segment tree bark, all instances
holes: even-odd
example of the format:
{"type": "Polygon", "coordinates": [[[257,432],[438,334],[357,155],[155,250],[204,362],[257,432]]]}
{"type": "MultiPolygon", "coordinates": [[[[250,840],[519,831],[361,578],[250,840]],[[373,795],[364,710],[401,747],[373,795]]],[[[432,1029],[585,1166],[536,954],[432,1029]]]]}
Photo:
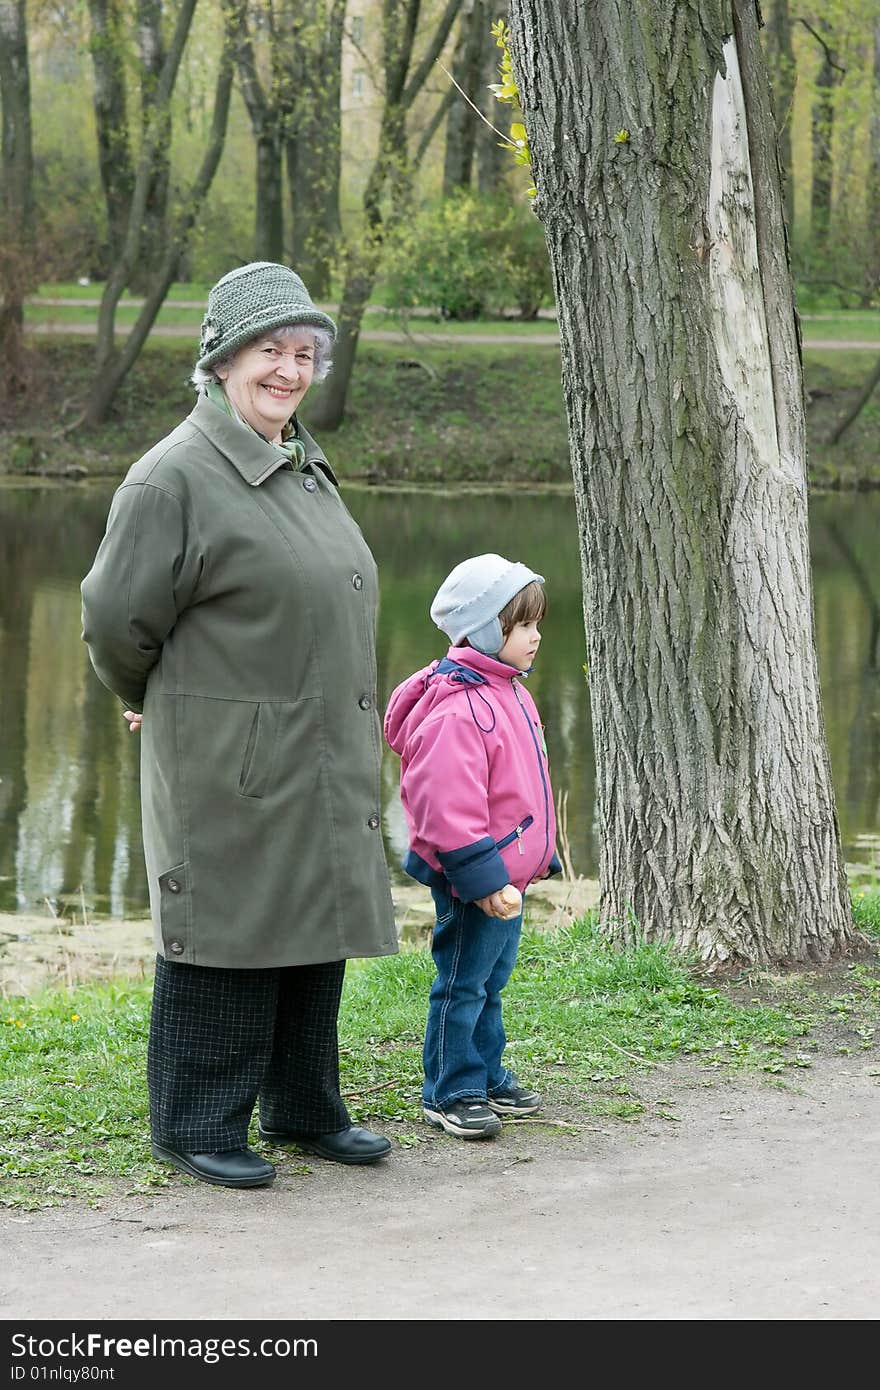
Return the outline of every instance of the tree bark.
{"type": "Polygon", "coordinates": [[[134,185],[134,170],[131,153],[128,122],[125,57],[122,18],[119,0],[89,0],[90,30],[89,46],[93,73],[93,104],[95,115],[99,168],[107,215],[107,248],[105,268],[108,273],[124,244],[130,202],[134,185]]]}
{"type": "Polygon", "coordinates": [[[789,240],[793,244],[795,221],[792,149],[791,131],[797,72],[791,29],[792,24],[788,0],[771,0],[767,21],[765,44],[767,55],[783,185],[785,214],[789,240]]]}
{"type": "Polygon", "coordinates": [[[0,100],[2,104],[2,148],[0,154],[3,181],[0,193],[0,398],[13,396],[26,387],[28,379],[27,360],[22,338],[23,302],[37,275],[33,244],[33,158],[27,22],[25,0],[0,0],[0,100]]]}
{"type": "Polygon", "coordinates": [[[385,87],[378,151],[363,194],[363,231],[344,248],[344,284],[334,356],[334,369],[309,412],[309,420],[318,429],[335,430],[342,422],[359,339],[361,321],[379,270],[386,217],[393,221],[405,215],[411,179],[406,133],[406,114],[423,86],[446,42],[463,0],[449,0],[418,63],[412,59],[422,0],[408,0],[405,6],[394,0],[383,0],[383,32],[385,87]],[[390,191],[390,208],[383,214],[382,199],[387,187],[390,191]]]}
{"type": "Polygon", "coordinates": [[[597,769],[603,921],[617,940],[671,940],[715,969],[747,962],[822,961],[845,949],[854,932],[843,870],[816,665],[807,527],[805,447],[799,340],[788,263],[774,134],[754,1],[640,0],[623,7],[611,0],[511,0],[514,58],[556,288],[582,565],[597,769]]]}
{"type": "MultiPolygon", "coordinates": [[[[478,127],[481,123],[479,117],[458,90],[454,89],[456,95],[447,117],[443,186],[443,197],[448,197],[458,190],[471,188],[478,127]]],[[[482,76],[485,33],[490,29],[485,0],[466,0],[459,20],[459,31],[453,61],[452,72],[458,86],[475,105],[481,94],[479,90],[482,76]]]]}

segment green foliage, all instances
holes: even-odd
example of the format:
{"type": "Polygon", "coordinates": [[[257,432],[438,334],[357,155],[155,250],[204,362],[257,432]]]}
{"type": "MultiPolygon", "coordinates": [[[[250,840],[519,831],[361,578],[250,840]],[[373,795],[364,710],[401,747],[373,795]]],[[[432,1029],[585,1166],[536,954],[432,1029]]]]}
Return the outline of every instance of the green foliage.
{"type": "MultiPolygon", "coordinates": [[[[500,82],[488,85],[499,102],[519,106],[520,102],[518,87],[513,70],[510,46],[510,28],[503,19],[499,19],[491,27],[491,32],[502,55],[499,65],[500,82]]],[[[510,150],[513,154],[515,164],[527,167],[531,172],[531,154],[526,129],[522,123],[516,122],[510,126],[510,141],[503,143],[501,147],[510,150]]],[[[533,184],[527,191],[528,196],[534,198],[537,190],[533,184]]]]}
{"type": "Polygon", "coordinates": [[[478,199],[465,192],[424,211],[398,228],[388,244],[385,262],[385,281],[389,306],[400,310],[424,305],[437,308],[444,316],[458,320],[475,319],[488,310],[499,312],[515,304],[524,318],[533,318],[553,294],[550,267],[541,226],[531,214],[502,201],[478,199]]]}

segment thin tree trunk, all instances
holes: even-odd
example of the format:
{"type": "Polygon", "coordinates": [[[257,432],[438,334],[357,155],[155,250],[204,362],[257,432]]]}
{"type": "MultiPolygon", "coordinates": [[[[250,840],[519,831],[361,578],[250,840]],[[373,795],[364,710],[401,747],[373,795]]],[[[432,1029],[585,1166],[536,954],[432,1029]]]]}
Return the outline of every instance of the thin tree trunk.
{"type": "Polygon", "coordinates": [[[308,0],[299,6],[293,29],[293,58],[294,112],[289,120],[286,144],[288,183],[292,224],[292,257],[294,265],[316,299],[326,299],[331,291],[331,276],[341,229],[339,206],[341,170],[341,61],[346,5],[345,0],[308,0]]]}
{"type": "MultiPolygon", "coordinates": [[[[489,88],[489,84],[497,83],[499,76],[498,70],[500,51],[491,32],[491,24],[487,23],[483,39],[483,71],[481,95],[477,103],[490,124],[480,121],[477,134],[477,184],[480,195],[491,197],[498,193],[509,166],[509,153],[504,149],[499,137],[490,126],[505,130],[505,123],[498,119],[499,106],[489,88]]],[[[496,6],[492,19],[500,18],[507,22],[509,17],[509,7],[506,2],[496,6]]]]}
{"type": "MultiPolygon", "coordinates": [[[[136,361],[168,292],[180,257],[186,248],[193,227],[212,183],[224,146],[240,28],[243,18],[242,5],[226,4],[224,11],[226,29],[215,91],[212,126],[200,169],[182,205],[182,209],[169,235],[164,258],[154,272],[140,313],[121,350],[117,351],[111,346],[102,359],[94,380],[85,413],[86,422],[93,424],[103,421],[121,384],[136,361]]],[[[149,165],[145,163],[139,171],[138,181],[142,190],[148,176],[149,165]]],[[[130,223],[128,250],[136,234],[130,223]]],[[[136,188],[132,217],[138,201],[136,188]]],[[[106,311],[102,300],[101,314],[106,311]]]]}
{"type": "MultiPolygon", "coordinates": [[[[237,59],[240,87],[250,119],[256,147],[256,177],[253,255],[256,260],[280,261],[283,257],[283,196],[282,129],[284,104],[275,83],[271,96],[267,95],[260,81],[250,35],[244,31],[237,59]]],[[[270,44],[274,52],[279,39],[273,27],[270,33],[270,44]]]]}
{"type": "Polygon", "coordinates": [[[334,356],[334,369],[309,412],[310,423],[321,429],[334,430],[342,423],[358,344],[361,321],[379,270],[385,226],[382,209],[382,196],[389,187],[391,220],[405,215],[411,179],[406,137],[406,115],[432,70],[458,14],[462,0],[449,0],[419,63],[413,64],[413,50],[420,10],[420,0],[408,0],[405,7],[392,0],[383,0],[383,27],[385,82],[384,106],[377,153],[363,196],[364,233],[345,248],[344,284],[334,356]]]}
{"type": "Polygon", "coordinates": [[[107,215],[107,250],[105,270],[109,271],[124,245],[130,202],[134,185],[134,171],[129,138],[123,22],[119,0],[89,0],[90,30],[89,46],[93,75],[93,103],[95,115],[99,168],[107,215]]]}
{"type": "Polygon", "coordinates": [[[867,229],[869,245],[868,270],[869,283],[875,288],[880,284],[880,12],[873,21],[873,51],[869,162],[867,196],[867,229]]]}
{"type": "Polygon", "coordinates": [[[793,108],[797,81],[797,71],[791,31],[792,24],[788,0],[771,0],[766,29],[766,46],[784,194],[785,215],[789,239],[793,245],[795,213],[791,132],[793,108]]]}
{"type": "MultiPolygon", "coordinates": [[[[452,103],[447,121],[443,185],[443,195],[448,198],[457,190],[470,188],[476,151],[477,127],[481,123],[477,114],[460,93],[456,91],[457,100],[452,103]]],[[[476,104],[480,95],[479,88],[482,75],[485,31],[489,29],[485,0],[468,0],[461,14],[452,70],[456,83],[472,102],[476,104]]]]}
{"type": "Polygon", "coordinates": [[[827,250],[831,221],[832,192],[834,167],[833,154],[835,104],[835,88],[841,71],[832,47],[832,36],[828,23],[822,18],[816,28],[801,17],[801,21],[820,45],[822,57],[816,81],[811,120],[812,158],[811,211],[811,239],[816,250],[823,252],[827,250]]]}
{"type": "Polygon", "coordinates": [[[0,194],[0,398],[12,396],[26,387],[28,379],[27,360],[22,338],[23,302],[37,275],[33,244],[33,157],[27,24],[25,0],[0,0],[0,100],[2,104],[2,150],[0,156],[3,183],[0,194]]]}
{"type": "Polygon", "coordinates": [[[787,257],[773,127],[753,0],[714,3],[596,0],[511,0],[514,56],[557,296],[582,564],[597,768],[603,921],[618,940],[671,940],[715,968],[748,962],[824,960],[847,947],[852,931],[818,685],[811,597],[800,354],[787,257]]]}
{"type": "Polygon", "coordinates": [[[159,84],[166,54],[162,30],[163,0],[137,0],[137,30],[140,67],[141,115],[142,141],[155,124],[153,165],[146,196],[144,214],[143,246],[131,280],[132,287],[141,292],[147,292],[152,272],[164,261],[167,247],[166,227],[170,173],[170,151],[172,131],[171,102],[159,102],[159,84]]]}
{"type": "Polygon", "coordinates": [[[826,442],[830,446],[836,445],[845,433],[859,416],[880,382],[880,357],[878,360],[850,409],[832,430],[826,442]]]}
{"type": "MultiPolygon", "coordinates": [[[[130,204],[125,240],[117,256],[104,289],[98,316],[96,351],[96,378],[87,411],[90,420],[103,419],[103,413],[95,415],[95,403],[106,394],[101,388],[101,379],[115,354],[114,342],[116,309],[123,291],[128,284],[141,251],[146,206],[151,184],[155,155],[163,140],[162,122],[155,122],[145,135],[139,160],[130,204]]],[[[157,107],[170,102],[192,21],[197,0],[182,0],[171,48],[166,59],[155,100],[157,107]]]]}

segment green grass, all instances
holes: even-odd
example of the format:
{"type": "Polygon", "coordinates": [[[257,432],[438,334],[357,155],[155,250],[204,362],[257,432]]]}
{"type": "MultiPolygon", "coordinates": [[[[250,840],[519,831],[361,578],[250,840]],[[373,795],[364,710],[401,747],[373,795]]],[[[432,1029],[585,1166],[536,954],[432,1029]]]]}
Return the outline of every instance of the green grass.
{"type": "MultiPolygon", "coordinates": [[[[623,952],[612,949],[589,920],[551,935],[526,934],[505,998],[510,1064],[544,1093],[549,1107],[573,1125],[598,1114],[631,1121],[644,1109],[637,1087],[638,1073],[685,1056],[714,1073],[744,1068],[773,1075],[810,1066],[820,1027],[834,1025],[838,1053],[872,1050],[880,986],[877,960],[850,963],[843,990],[824,996],[811,974],[776,977],[755,973],[727,986],[711,983],[663,946],[642,945],[623,952]]],[[[121,981],[110,984],[44,992],[30,1000],[8,999],[0,1010],[0,1164],[3,1204],[31,1209],[77,1198],[95,1202],[108,1193],[135,1193],[167,1185],[170,1172],[149,1158],[145,1054],[150,997],[150,983],[121,981]]],[[[384,1122],[404,1148],[430,1139],[420,1119],[421,1040],[433,967],[427,951],[411,949],[393,957],[349,964],[340,1022],[343,1090],[355,1122],[384,1122]]],[[[880,939],[880,893],[855,899],[860,928],[880,939]]]]}
{"type": "MultiPolygon", "coordinates": [[[[96,282],[84,287],[76,283],[42,284],[26,310],[27,321],[94,322],[97,316],[97,306],[88,301],[100,300],[104,285],[96,282]],[[85,301],[80,307],[40,304],[39,299],[73,299],[85,301]]],[[[502,335],[508,333],[553,337],[556,327],[552,320],[525,321],[515,315],[503,318],[486,318],[475,321],[453,322],[428,314],[411,316],[410,330],[467,337],[474,334],[502,335]]],[[[880,342],[880,310],[826,310],[805,312],[801,315],[805,337],[844,340],[870,340],[880,342]]],[[[172,285],[158,320],[159,324],[192,325],[198,330],[210,285],[196,282],[179,282],[172,285]],[[188,309],[178,307],[174,301],[193,301],[196,307],[188,309]]],[[[366,321],[368,327],[395,330],[401,324],[397,314],[385,308],[383,287],[378,286],[366,321]]],[[[129,300],[137,297],[125,293],[120,301],[118,315],[121,325],[133,321],[140,307],[129,300]]]]}
{"type": "MultiPolygon", "coordinates": [[[[473,343],[461,334],[448,344],[363,342],[359,350],[346,419],[338,432],[321,434],[321,442],[341,478],[374,483],[487,483],[570,484],[568,431],[562,399],[559,349],[473,343]]],[[[0,471],[26,474],[75,466],[93,474],[119,478],[146,447],[164,436],[190,411],[194,397],[187,381],[198,348],[196,314],[189,339],[152,338],[120,390],[109,421],[96,429],[77,429],[65,435],[65,449],[56,447],[60,431],[69,427],[87,393],[95,362],[89,340],[57,337],[33,338],[33,391],[0,435],[0,471]]],[[[843,351],[804,354],[807,391],[816,393],[807,410],[811,481],[817,487],[859,487],[880,485],[876,432],[880,419],[879,391],[836,450],[824,447],[824,439],[866,377],[872,361],[870,353],[843,351]]],[[[315,388],[302,413],[306,425],[319,388],[315,388]]]]}
{"type": "Polygon", "coordinates": [[[801,316],[804,338],[822,338],[838,340],[875,340],[880,348],[880,311],[876,310],[803,313],[801,316]]]}

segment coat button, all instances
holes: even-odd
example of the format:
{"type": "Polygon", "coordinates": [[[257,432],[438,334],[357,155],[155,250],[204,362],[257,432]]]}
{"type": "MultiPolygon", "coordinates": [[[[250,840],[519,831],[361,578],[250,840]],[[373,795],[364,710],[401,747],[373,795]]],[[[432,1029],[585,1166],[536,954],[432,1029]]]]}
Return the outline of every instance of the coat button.
{"type": "Polygon", "coordinates": [[[369,828],[376,829],[380,826],[380,817],[374,813],[368,819],[367,823],[369,828]]]}
{"type": "Polygon", "coordinates": [[[372,703],[371,698],[367,695],[363,695],[358,699],[359,707],[363,710],[370,710],[372,703]]]}
{"type": "Polygon", "coordinates": [[[175,894],[180,892],[181,886],[178,880],[172,878],[167,881],[167,886],[170,892],[175,894]]]}
{"type": "Polygon", "coordinates": [[[363,586],[363,578],[358,572],[352,576],[351,583],[355,590],[361,590],[363,586]]]}
{"type": "Polygon", "coordinates": [[[169,943],[169,949],[173,955],[181,955],[184,951],[184,947],[182,943],[176,940],[169,943]]]}
{"type": "Polygon", "coordinates": [[[304,489],[310,492],[315,492],[317,489],[317,482],[312,478],[308,477],[304,479],[303,484],[304,489]]]}

